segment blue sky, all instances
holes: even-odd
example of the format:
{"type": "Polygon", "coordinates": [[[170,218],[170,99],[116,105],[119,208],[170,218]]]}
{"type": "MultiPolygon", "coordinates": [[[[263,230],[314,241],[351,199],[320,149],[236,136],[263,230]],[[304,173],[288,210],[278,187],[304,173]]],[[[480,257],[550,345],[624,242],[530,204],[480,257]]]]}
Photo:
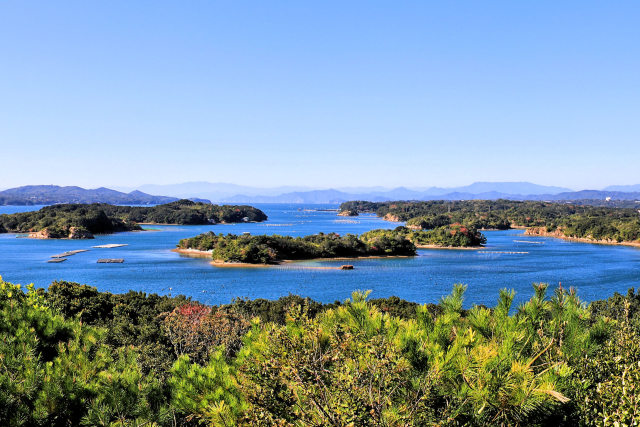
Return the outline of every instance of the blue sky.
{"type": "Polygon", "coordinates": [[[453,186],[479,181],[529,181],[578,189],[640,183],[640,2],[424,2],[281,2],[44,1],[40,2],[6,1],[0,3],[0,187],[34,184],[129,186],[195,181],[228,182],[255,186],[302,185],[329,187],[362,185],[453,186]]]}

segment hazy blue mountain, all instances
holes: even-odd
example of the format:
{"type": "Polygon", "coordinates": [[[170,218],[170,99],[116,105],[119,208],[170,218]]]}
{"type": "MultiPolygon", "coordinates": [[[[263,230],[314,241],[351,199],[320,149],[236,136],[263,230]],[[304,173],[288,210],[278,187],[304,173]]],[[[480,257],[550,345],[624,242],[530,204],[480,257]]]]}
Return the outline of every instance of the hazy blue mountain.
{"type": "Polygon", "coordinates": [[[348,187],[332,189],[313,189],[306,187],[287,186],[268,188],[246,186],[224,183],[189,182],[180,184],[164,185],[145,185],[137,188],[145,192],[185,198],[196,197],[206,198],[215,202],[254,203],[330,203],[358,199],[377,201],[394,200],[427,200],[437,198],[448,198],[463,197],[467,199],[478,198],[483,194],[491,195],[495,198],[504,197],[514,198],[523,195],[555,194],[571,190],[565,188],[552,186],[544,186],[526,182],[479,182],[466,186],[450,188],[433,187],[421,188],[409,188],[405,187],[387,188],[381,186],[363,187],[348,187]]]}
{"type": "Polygon", "coordinates": [[[554,194],[573,191],[570,189],[561,187],[540,185],[527,182],[476,182],[467,186],[448,189],[448,192],[456,192],[476,194],[484,193],[497,192],[507,194],[536,195],[537,194],[554,194]]]}
{"type": "MultiPolygon", "coordinates": [[[[399,187],[391,189],[383,187],[352,187],[321,190],[290,186],[263,188],[221,183],[191,182],[172,185],[148,185],[127,193],[102,187],[90,190],[79,187],[39,186],[28,186],[11,189],[0,192],[0,204],[41,204],[64,203],[87,203],[100,202],[116,204],[152,204],[165,203],[181,198],[189,198],[193,200],[238,203],[306,203],[310,204],[325,203],[339,203],[351,200],[386,201],[399,200],[460,200],[483,199],[544,200],[604,200],[608,197],[618,200],[640,200],[640,192],[628,192],[596,190],[566,191],[560,187],[545,186],[524,182],[506,182],[502,183],[478,182],[467,186],[450,188],[429,187],[419,189],[415,188],[399,187]],[[165,196],[152,196],[148,192],[163,194],[165,196]]],[[[636,186],[624,186],[630,188],[636,186]]]]}
{"type": "Polygon", "coordinates": [[[326,190],[317,190],[302,192],[294,192],[282,194],[274,196],[259,196],[237,195],[224,200],[225,202],[234,203],[307,203],[311,204],[334,203],[341,203],[345,201],[352,200],[356,195],[332,189],[326,190]]]}
{"type": "Polygon", "coordinates": [[[629,192],[640,192],[640,184],[635,184],[637,185],[614,185],[604,188],[604,191],[608,191],[629,192]]]}
{"type": "Polygon", "coordinates": [[[31,205],[65,203],[98,203],[121,204],[157,204],[166,203],[177,200],[176,198],[150,195],[140,191],[133,191],[129,193],[125,193],[102,187],[95,189],[86,189],[75,186],[35,185],[29,185],[0,191],[0,205],[31,205]]]}
{"type": "Polygon", "coordinates": [[[532,196],[555,194],[567,190],[561,187],[545,186],[523,182],[493,183],[475,183],[468,186],[451,188],[432,187],[420,190],[403,187],[388,189],[377,187],[368,188],[364,187],[351,188],[347,191],[341,189],[299,191],[267,196],[263,195],[252,195],[244,193],[231,196],[225,196],[222,200],[226,202],[245,203],[336,203],[352,200],[384,201],[397,200],[428,200],[443,199],[447,200],[474,199],[495,199],[499,198],[522,199],[532,196]],[[520,190],[532,192],[516,192],[520,190]]]}
{"type": "Polygon", "coordinates": [[[568,200],[566,201],[575,200],[594,199],[596,200],[605,199],[609,197],[614,200],[640,200],[640,192],[623,192],[615,191],[593,190],[581,190],[581,191],[561,193],[553,195],[540,195],[529,198],[531,200],[568,200]]]}
{"type": "Polygon", "coordinates": [[[187,182],[178,184],[160,185],[149,184],[138,187],[137,189],[148,193],[160,194],[182,198],[200,197],[214,201],[225,200],[237,195],[256,196],[274,196],[291,192],[314,190],[310,187],[292,186],[284,186],[269,188],[254,187],[225,183],[193,182],[187,182]]]}
{"type": "Polygon", "coordinates": [[[640,193],[608,192],[593,190],[586,190],[575,192],[567,192],[555,194],[537,194],[529,195],[501,193],[496,191],[479,193],[457,192],[451,192],[444,194],[431,194],[407,192],[406,191],[395,193],[391,191],[384,193],[347,193],[337,190],[316,190],[318,191],[298,192],[288,193],[276,196],[257,196],[237,195],[229,198],[224,202],[243,203],[339,203],[352,200],[365,200],[374,202],[400,200],[493,200],[497,199],[553,201],[592,200],[605,200],[608,196],[615,200],[640,200],[640,193]]]}

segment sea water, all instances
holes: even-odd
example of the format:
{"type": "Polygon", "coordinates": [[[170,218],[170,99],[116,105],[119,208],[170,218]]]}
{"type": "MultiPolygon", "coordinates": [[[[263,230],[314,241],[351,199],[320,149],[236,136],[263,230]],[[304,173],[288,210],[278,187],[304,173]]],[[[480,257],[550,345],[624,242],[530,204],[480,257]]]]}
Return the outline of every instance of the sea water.
{"type": "MultiPolygon", "coordinates": [[[[187,257],[172,251],[180,239],[209,231],[224,233],[278,234],[300,236],[322,232],[350,233],[359,234],[376,228],[393,228],[403,224],[384,221],[372,214],[349,217],[337,217],[334,205],[255,204],[270,217],[267,222],[222,225],[184,226],[145,225],[146,231],[100,235],[91,240],[37,240],[14,234],[0,234],[0,274],[5,281],[46,287],[54,280],[74,281],[97,287],[101,291],[120,293],[131,290],[174,295],[183,294],[208,304],[227,303],[238,297],[273,299],[290,294],[297,294],[324,302],[347,299],[353,290],[371,290],[373,298],[394,296],[421,303],[436,302],[457,283],[468,284],[465,305],[477,304],[494,305],[500,288],[515,289],[517,303],[530,298],[533,283],[546,282],[552,286],[575,287],[583,301],[607,298],[615,292],[626,293],[628,288],[640,286],[640,248],[580,243],[551,238],[524,236],[522,230],[486,231],[487,244],[484,250],[419,250],[416,257],[353,260],[305,261],[264,268],[213,267],[207,259],[187,257]],[[46,263],[52,255],[76,249],[90,249],[69,257],[62,263],[46,263]],[[123,264],[97,264],[98,258],[124,258],[123,264]],[[346,263],[354,265],[355,270],[322,269],[305,267],[337,267],[346,263]],[[122,247],[107,249],[91,248],[102,244],[128,244],[122,247]]],[[[0,206],[0,214],[38,209],[39,206],[0,206]]]]}

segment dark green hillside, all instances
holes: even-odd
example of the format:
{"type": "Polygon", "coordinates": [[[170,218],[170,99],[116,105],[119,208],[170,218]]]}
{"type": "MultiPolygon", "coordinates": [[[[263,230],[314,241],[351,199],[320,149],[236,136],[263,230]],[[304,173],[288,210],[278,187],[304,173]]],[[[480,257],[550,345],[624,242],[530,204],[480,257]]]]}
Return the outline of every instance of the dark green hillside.
{"type": "Polygon", "coordinates": [[[244,205],[218,205],[200,202],[195,202],[184,199],[178,201],[151,207],[111,206],[105,207],[105,213],[139,223],[148,223],[194,225],[213,223],[259,222],[267,220],[267,216],[259,209],[244,205]]]}
{"type": "Polygon", "coordinates": [[[457,223],[473,229],[507,229],[516,227],[532,229],[532,233],[544,235],[549,234],[559,237],[568,237],[594,240],[631,243],[640,240],[640,213],[635,209],[579,205],[543,202],[502,200],[493,201],[481,200],[463,201],[386,202],[375,203],[362,201],[348,202],[341,204],[341,211],[375,212],[378,216],[393,220],[405,221],[408,227],[420,229],[429,229],[457,223]]]}
{"type": "Polygon", "coordinates": [[[47,206],[38,211],[0,215],[0,232],[34,233],[43,238],[91,238],[93,234],[104,234],[122,231],[141,230],[139,223],[160,223],[190,225],[197,224],[226,223],[249,221],[263,221],[268,218],[261,210],[248,206],[221,206],[204,203],[198,203],[187,200],[182,200],[170,203],[151,207],[118,206],[105,204],[76,204],[47,206]]]}
{"type": "Polygon", "coordinates": [[[343,236],[333,233],[326,234],[322,233],[303,237],[296,237],[275,235],[269,236],[264,235],[250,236],[224,235],[211,232],[180,241],[178,247],[184,249],[195,249],[205,251],[212,250],[212,259],[224,262],[234,262],[260,264],[273,264],[283,260],[300,260],[305,259],[346,257],[415,255],[416,251],[415,245],[408,241],[405,234],[397,231],[387,230],[374,230],[359,236],[348,234],[343,236]]]}
{"type": "Polygon", "coordinates": [[[80,238],[87,238],[94,234],[104,234],[122,231],[138,230],[142,229],[136,224],[121,218],[107,215],[103,207],[109,205],[91,205],[77,204],[75,205],[56,205],[45,207],[37,211],[12,214],[8,215],[0,215],[0,232],[3,228],[7,232],[25,233],[30,232],[40,232],[42,238],[67,238],[73,234],[80,238]]]}
{"type": "Polygon", "coordinates": [[[326,234],[322,233],[303,237],[295,237],[275,235],[239,236],[230,234],[226,235],[209,232],[194,237],[181,240],[177,246],[181,249],[193,249],[203,251],[212,251],[213,260],[234,263],[274,264],[284,260],[298,260],[320,258],[358,257],[373,256],[410,256],[416,254],[416,247],[425,246],[448,247],[475,247],[484,244],[487,240],[476,230],[455,224],[426,231],[412,230],[405,227],[398,227],[394,230],[373,230],[358,236],[351,234],[343,236],[333,233],[326,234]]]}

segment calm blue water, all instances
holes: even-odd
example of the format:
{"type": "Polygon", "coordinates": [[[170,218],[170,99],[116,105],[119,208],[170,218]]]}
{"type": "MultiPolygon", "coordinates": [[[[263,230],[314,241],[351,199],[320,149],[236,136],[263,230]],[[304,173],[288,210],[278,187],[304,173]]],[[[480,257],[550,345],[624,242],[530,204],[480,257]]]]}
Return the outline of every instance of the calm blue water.
{"type": "MultiPolygon", "coordinates": [[[[117,293],[135,290],[165,294],[186,294],[202,302],[214,304],[230,302],[234,297],[274,298],[293,293],[326,302],[348,298],[352,290],[371,289],[373,297],[397,296],[416,302],[435,302],[450,291],[454,283],[467,283],[466,306],[474,303],[494,306],[499,288],[511,288],[517,291],[516,301],[529,299],[533,282],[562,283],[563,287],[575,286],[584,301],[609,297],[616,291],[623,293],[630,287],[640,287],[640,249],[569,242],[558,239],[523,236],[521,230],[485,232],[489,242],[485,251],[457,250],[421,250],[416,258],[352,260],[356,270],[347,271],[300,268],[307,266],[339,266],[346,261],[310,261],[269,268],[219,268],[211,266],[206,259],[189,258],[170,251],[180,239],[211,230],[222,233],[283,234],[298,236],[321,232],[360,233],[377,228],[395,228],[399,223],[389,223],[369,214],[354,218],[337,217],[335,212],[304,211],[303,205],[255,205],[266,212],[270,221],[257,224],[212,225],[202,226],[148,226],[152,231],[120,233],[112,235],[98,236],[95,240],[40,240],[17,238],[15,234],[0,234],[0,273],[6,281],[45,287],[55,280],[66,280],[89,284],[101,290],[117,293]],[[58,264],[47,263],[49,256],[74,249],[91,249],[58,264]],[[96,264],[97,258],[125,258],[124,264],[96,264]],[[124,243],[130,246],[110,249],[95,249],[90,247],[108,243],[124,243]],[[491,253],[493,252],[527,252],[523,254],[491,253]]],[[[36,209],[40,207],[0,206],[0,214],[36,209]]]]}

